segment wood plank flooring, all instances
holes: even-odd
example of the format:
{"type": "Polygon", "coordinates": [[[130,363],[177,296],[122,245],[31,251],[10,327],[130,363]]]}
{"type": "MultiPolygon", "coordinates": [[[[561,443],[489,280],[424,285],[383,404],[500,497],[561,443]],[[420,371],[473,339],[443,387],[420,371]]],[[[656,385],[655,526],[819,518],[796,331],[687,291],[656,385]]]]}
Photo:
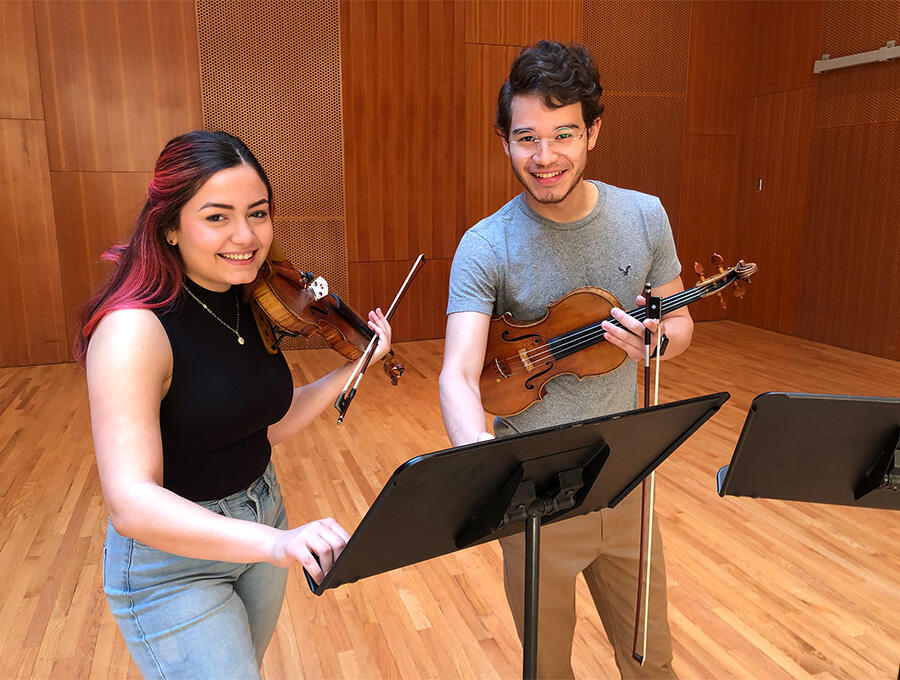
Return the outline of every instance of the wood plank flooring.
{"type": "MultiPolygon", "coordinates": [[[[752,397],[771,390],[900,397],[900,364],[729,322],[698,323],[693,345],[686,354],[662,365],[661,402],[724,390],[733,398],[658,470],[657,509],[664,538],[669,580],[669,614],[675,649],[675,667],[681,678],[896,678],[900,658],[900,514],[889,511],[717,496],[716,469],[728,463],[752,397]]],[[[139,678],[102,596],[101,556],[106,518],[93,458],[83,373],[75,364],[0,369],[0,678],[139,678]]],[[[503,593],[499,547],[492,543],[312,596],[299,569],[292,569],[284,608],[262,669],[265,678],[521,678],[521,651],[503,593]]],[[[413,456],[448,447],[438,408],[436,380],[441,365],[441,340],[397,345],[408,371],[395,389],[373,368],[341,427],[329,411],[274,455],[293,524],[330,514],[349,529],[355,527],[394,469],[413,456]]],[[[612,654],[583,582],[577,590],[578,625],[572,660],[577,677],[618,678],[612,654]]],[[[288,352],[296,381],[310,380],[342,359],[328,349],[288,352]]]]}

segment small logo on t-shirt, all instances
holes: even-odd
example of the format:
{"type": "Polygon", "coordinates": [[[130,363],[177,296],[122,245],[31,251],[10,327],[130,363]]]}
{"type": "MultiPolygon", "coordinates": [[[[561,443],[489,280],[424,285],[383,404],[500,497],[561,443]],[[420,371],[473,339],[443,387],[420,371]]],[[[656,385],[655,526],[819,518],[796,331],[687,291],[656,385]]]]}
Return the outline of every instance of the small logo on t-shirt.
{"type": "Polygon", "coordinates": [[[631,264],[624,266],[624,268],[620,266],[617,268],[622,272],[623,276],[627,276],[628,275],[631,268],[631,264]]]}

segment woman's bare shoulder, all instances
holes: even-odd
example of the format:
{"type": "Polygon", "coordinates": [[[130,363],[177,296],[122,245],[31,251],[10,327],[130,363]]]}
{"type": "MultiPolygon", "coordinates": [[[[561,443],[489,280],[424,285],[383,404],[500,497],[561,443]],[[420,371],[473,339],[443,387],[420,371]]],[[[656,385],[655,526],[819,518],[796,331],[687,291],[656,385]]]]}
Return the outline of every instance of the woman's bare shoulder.
{"type": "Polygon", "coordinates": [[[118,374],[119,378],[149,379],[158,378],[164,381],[171,375],[172,359],[171,346],[164,328],[154,312],[146,309],[122,309],[109,312],[99,322],[90,339],[86,361],[89,384],[92,376],[110,376],[118,374]]]}

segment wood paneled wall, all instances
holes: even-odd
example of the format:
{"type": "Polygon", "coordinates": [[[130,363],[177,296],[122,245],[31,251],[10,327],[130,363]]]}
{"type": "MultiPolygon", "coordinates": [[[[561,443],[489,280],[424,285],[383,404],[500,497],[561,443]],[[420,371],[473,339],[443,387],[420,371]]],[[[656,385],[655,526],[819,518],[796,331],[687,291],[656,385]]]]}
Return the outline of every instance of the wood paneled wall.
{"type": "Polygon", "coordinates": [[[900,310],[894,304],[877,313],[861,303],[868,293],[876,299],[900,299],[900,192],[896,191],[900,153],[900,70],[896,63],[871,64],[814,76],[812,63],[824,53],[839,56],[875,49],[900,32],[900,1],[862,2],[835,0],[824,2],[694,2],[682,191],[682,210],[678,246],[682,261],[703,258],[716,248],[728,259],[754,259],[761,267],[746,297],[723,311],[707,300],[692,308],[695,318],[724,318],[900,360],[900,310]]]}
{"type": "Polygon", "coordinates": [[[33,363],[50,363],[65,360],[68,354],[65,342],[65,321],[57,251],[44,124],[42,120],[2,119],[0,123],[0,197],[2,228],[5,243],[0,278],[0,304],[3,315],[0,333],[0,365],[21,365],[33,363]]]}
{"type": "MultiPolygon", "coordinates": [[[[589,157],[585,175],[614,185],[645,192],[659,197],[668,214],[674,233],[678,233],[680,206],[681,164],[688,66],[688,53],[691,19],[691,3],[686,0],[671,1],[662,3],[651,0],[585,0],[583,7],[583,42],[591,51],[597,65],[604,90],[602,98],[605,108],[597,145],[589,157]]],[[[621,301],[629,306],[633,301],[621,301]]]]}
{"type": "Polygon", "coordinates": [[[66,303],[66,339],[73,339],[78,331],[78,309],[108,278],[114,268],[111,263],[99,259],[100,255],[112,244],[126,240],[137,217],[152,176],[151,167],[142,172],[51,172],[52,195],[60,256],[59,265],[66,303]]]}
{"type": "Polygon", "coordinates": [[[744,117],[739,175],[738,228],[735,238],[735,249],[759,264],[761,273],[753,283],[752,293],[731,308],[731,316],[769,329],[790,333],[795,327],[795,305],[801,290],[796,281],[802,250],[803,215],[812,113],[812,89],[802,88],[747,98],[744,117]]]}
{"type": "MultiPolygon", "coordinates": [[[[349,298],[344,181],[344,131],[340,102],[342,98],[340,9],[338,0],[311,2],[273,2],[269,0],[244,0],[238,4],[227,0],[196,0],[204,128],[227,131],[243,140],[266,170],[273,190],[275,238],[295,267],[326,279],[330,291],[346,302],[349,298]],[[247,26],[266,40],[248,40],[247,26]]],[[[317,336],[285,339],[282,348],[328,347],[323,337],[317,336]]]]}
{"type": "Polygon", "coordinates": [[[43,96],[45,102],[51,170],[62,172],[144,172],[151,169],[160,150],[170,138],[200,123],[196,36],[193,2],[158,2],[147,0],[124,3],[82,0],[73,2],[34,2],[43,96]]]}
{"type": "Polygon", "coordinates": [[[416,257],[422,252],[427,258],[426,268],[410,289],[394,320],[396,339],[434,338],[443,336],[449,264],[463,225],[462,185],[464,176],[463,103],[464,81],[463,54],[464,4],[452,1],[430,2],[371,2],[354,0],[341,3],[342,62],[345,182],[350,302],[361,313],[375,305],[387,309],[416,257]]]}
{"type": "Polygon", "coordinates": [[[4,319],[0,326],[0,366],[63,361],[68,355],[65,339],[65,320],[59,271],[43,106],[41,96],[34,14],[31,2],[0,2],[0,205],[0,227],[4,235],[5,246],[0,257],[0,303],[4,319]]]}
{"type": "Polygon", "coordinates": [[[519,191],[501,147],[492,130],[497,92],[521,47],[546,37],[570,41],[580,38],[580,2],[566,0],[435,2],[372,2],[352,0],[341,3],[343,61],[347,231],[351,303],[360,310],[389,303],[415,257],[422,251],[429,260],[397,314],[394,335],[399,339],[443,337],[449,269],[458,240],[467,227],[496,210],[519,191]]]}
{"type": "MultiPolygon", "coordinates": [[[[802,293],[796,302],[796,335],[893,359],[900,359],[900,305],[888,301],[900,300],[900,136],[900,64],[895,60],[816,75],[815,99],[800,264],[802,293]]],[[[827,2],[823,5],[821,34],[818,52],[837,56],[876,49],[900,34],[900,1],[879,0],[866,3],[862,9],[857,2],[827,2]]]]}
{"type": "Polygon", "coordinates": [[[496,117],[497,99],[500,87],[508,75],[510,66],[521,51],[521,46],[467,43],[465,47],[466,90],[465,97],[465,156],[467,160],[465,178],[465,226],[471,226],[495,211],[523,189],[511,171],[509,160],[503,149],[500,138],[495,134],[493,126],[496,117]]]}
{"type": "Polygon", "coordinates": [[[744,71],[743,116],[735,245],[740,257],[756,261],[761,269],[746,298],[730,307],[729,318],[786,333],[797,334],[796,304],[805,295],[797,281],[803,249],[802,237],[814,97],[812,65],[816,59],[821,21],[821,3],[815,2],[752,3],[752,36],[744,71]]]}
{"type": "MultiPolygon", "coordinates": [[[[871,322],[859,304],[861,280],[889,299],[897,296],[900,264],[895,179],[900,140],[900,79],[895,62],[814,77],[811,63],[824,51],[837,55],[876,47],[900,29],[900,2],[698,0],[668,3],[603,0],[477,0],[436,2],[340,0],[343,151],[349,299],[355,308],[388,304],[414,257],[423,251],[430,261],[395,318],[397,339],[440,337],[443,333],[447,275],[457,241],[467,227],[492,212],[520,190],[492,130],[496,92],[519,49],[541,38],[586,42],[597,58],[606,90],[607,111],[600,143],[587,170],[598,178],[660,195],[672,219],[687,285],[693,281],[693,260],[706,261],[712,251],[758,261],[761,269],[745,301],[721,310],[714,299],[693,306],[694,318],[728,318],[894,358],[900,357],[900,312],[889,306],[886,330],[871,322]],[[853,309],[852,324],[832,309],[853,309]]],[[[0,364],[66,361],[79,306],[109,270],[96,259],[106,245],[125,236],[143,198],[143,188],[158,151],[169,137],[202,124],[195,7],[193,1],[114,3],[84,0],[61,3],[26,0],[0,3],[0,120],[3,133],[2,172],[29,187],[28,193],[0,186],[11,208],[0,219],[17,241],[4,251],[2,280],[8,320],[0,334],[0,364]],[[38,294],[25,284],[28,270],[41,270],[45,282],[38,294]]]]}
{"type": "Polygon", "coordinates": [[[46,109],[47,135],[60,256],[60,272],[66,312],[66,338],[69,343],[77,331],[79,308],[110,272],[110,264],[99,262],[99,256],[110,244],[127,239],[146,194],[146,187],[157,156],[168,139],[201,125],[194,7],[192,2],[156,2],[146,0],[127,3],[87,2],[34,2],[43,96],[46,109]]]}
{"type": "Polygon", "coordinates": [[[145,195],[147,181],[159,150],[172,136],[200,125],[199,84],[193,2],[37,2],[0,2],[0,156],[0,198],[7,207],[3,212],[3,232],[16,235],[4,252],[0,280],[5,318],[0,335],[0,366],[68,361],[79,308],[109,272],[109,265],[99,263],[99,255],[107,246],[126,237],[145,195]]]}
{"type": "Polygon", "coordinates": [[[43,118],[37,48],[32,1],[12,1],[0,3],[0,44],[0,119],[24,119],[39,120],[43,118]]]}
{"type": "MultiPolygon", "coordinates": [[[[710,269],[709,257],[717,251],[730,261],[740,257],[751,258],[735,251],[735,239],[739,185],[738,172],[741,150],[743,81],[750,36],[747,29],[752,16],[752,4],[739,0],[734,2],[699,1],[693,3],[690,42],[690,59],[681,176],[682,176],[680,222],[677,247],[684,269],[681,277],[686,286],[694,282],[693,262],[699,262],[706,270],[710,269]]],[[[722,319],[727,315],[716,298],[699,301],[690,311],[695,319],[722,319]]]]}

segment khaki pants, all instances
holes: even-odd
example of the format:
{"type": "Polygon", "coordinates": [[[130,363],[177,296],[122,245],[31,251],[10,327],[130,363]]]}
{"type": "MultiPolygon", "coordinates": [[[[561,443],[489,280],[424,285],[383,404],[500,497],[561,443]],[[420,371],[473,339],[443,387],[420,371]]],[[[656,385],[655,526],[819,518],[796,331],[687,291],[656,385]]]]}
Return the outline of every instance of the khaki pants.
{"type": "MultiPolygon", "coordinates": [[[[542,678],[573,678],[571,655],[575,623],[575,582],[578,574],[583,573],[608,638],[614,649],[616,662],[622,678],[676,678],[671,666],[672,653],[670,632],[667,617],[665,574],[661,536],[655,517],[653,527],[648,633],[644,667],[640,666],[632,657],[640,543],[641,491],[639,487],[616,507],[541,527],[537,675],[542,678]]],[[[523,532],[500,540],[503,553],[506,594],[521,641],[524,627],[524,586],[525,536],[523,532]]]]}

